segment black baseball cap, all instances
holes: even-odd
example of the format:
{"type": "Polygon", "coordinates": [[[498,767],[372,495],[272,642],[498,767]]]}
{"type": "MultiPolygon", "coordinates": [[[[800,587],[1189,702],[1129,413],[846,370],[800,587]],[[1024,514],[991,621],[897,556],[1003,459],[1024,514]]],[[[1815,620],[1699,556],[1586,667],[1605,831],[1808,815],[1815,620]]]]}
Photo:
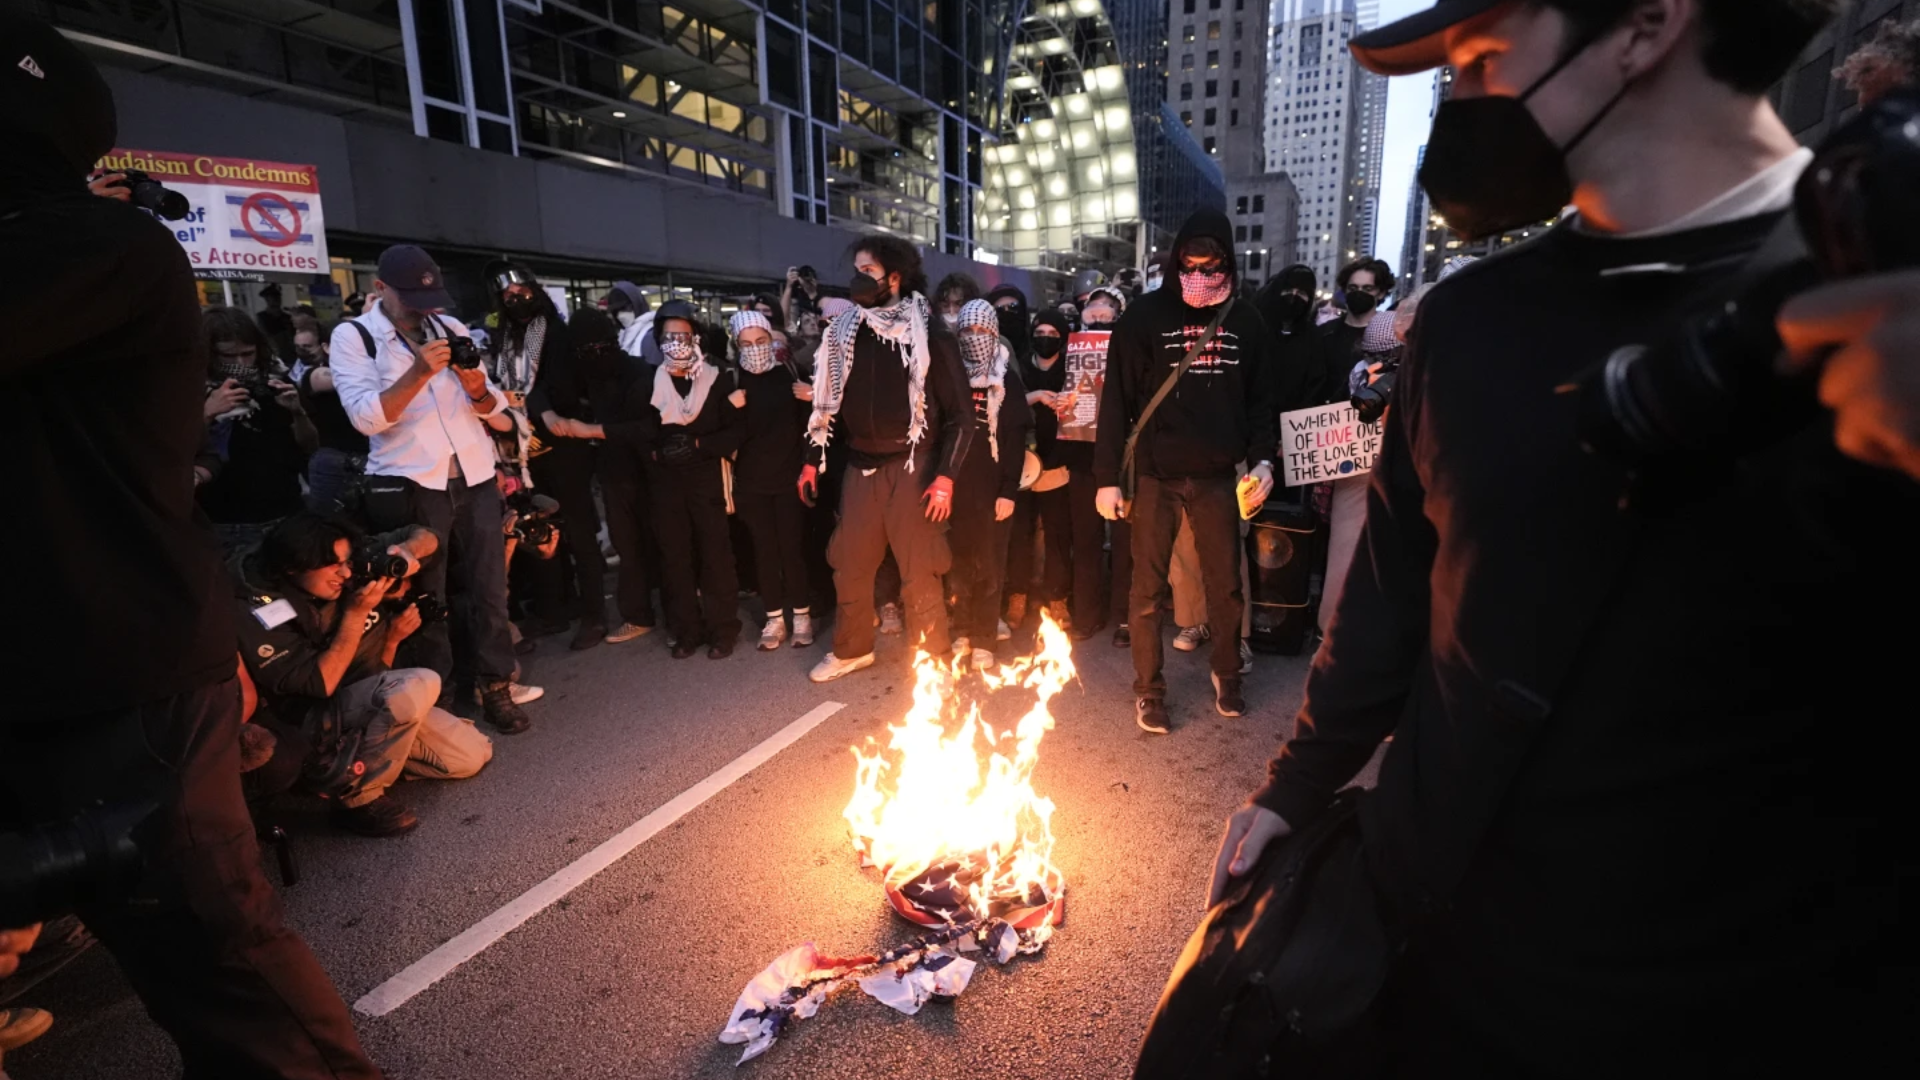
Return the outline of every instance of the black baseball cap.
{"type": "Polygon", "coordinates": [[[415,245],[395,245],[382,252],[377,262],[377,278],[396,293],[402,304],[409,309],[424,311],[451,309],[455,304],[445,289],[442,274],[436,262],[421,248],[415,245]]]}
{"type": "Polygon", "coordinates": [[[95,64],[79,47],[41,19],[0,12],[0,134],[33,136],[57,154],[79,179],[113,148],[118,134],[112,93],[95,64]]]}
{"type": "Polygon", "coordinates": [[[1507,5],[1515,0],[1437,0],[1432,8],[1360,34],[1351,40],[1350,49],[1361,65],[1375,74],[1395,76],[1412,74],[1444,66],[1447,62],[1444,32],[1458,25],[1507,5]]]}

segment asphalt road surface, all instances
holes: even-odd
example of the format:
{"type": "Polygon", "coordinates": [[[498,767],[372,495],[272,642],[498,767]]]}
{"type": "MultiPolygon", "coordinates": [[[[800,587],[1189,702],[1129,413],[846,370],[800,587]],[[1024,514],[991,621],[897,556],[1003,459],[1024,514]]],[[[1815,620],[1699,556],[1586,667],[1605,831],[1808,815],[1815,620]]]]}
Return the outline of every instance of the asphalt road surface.
{"type": "MultiPolygon", "coordinates": [[[[887,907],[875,872],[858,868],[840,815],[853,787],[853,746],[902,716],[912,689],[905,646],[885,637],[876,667],[818,688],[804,674],[828,647],[673,662],[660,634],[572,655],[553,637],[532,657],[528,679],[548,688],[528,734],[498,740],[495,762],[471,781],[401,785],[424,823],[408,837],[378,841],[333,833],[312,809],[287,811],[304,879],[284,894],[289,921],[309,942],[350,1004],[821,705],[844,705],[815,728],[384,1016],[354,1015],[368,1050],[390,1077],[417,1080],[541,1077],[680,1078],[1123,1078],[1175,956],[1196,923],[1223,819],[1255,785],[1300,701],[1307,658],[1260,657],[1248,682],[1249,716],[1231,721],[1214,714],[1203,655],[1167,651],[1175,733],[1148,737],[1132,724],[1129,656],[1103,636],[1075,647],[1081,679],[1053,703],[1058,726],[1044,741],[1034,785],[1055,801],[1056,860],[1069,880],[1068,920],[1043,954],[999,968],[984,964],[961,999],[904,1017],[854,990],[838,996],[759,1059],[735,1069],[739,1049],[716,1042],[743,985],[786,948],[812,940],[826,953],[878,952],[914,935],[887,907]]],[[[54,1031],[6,1060],[15,1080],[174,1077],[179,1061],[102,949],[94,949],[26,1000],[56,1013],[54,1031]]]]}

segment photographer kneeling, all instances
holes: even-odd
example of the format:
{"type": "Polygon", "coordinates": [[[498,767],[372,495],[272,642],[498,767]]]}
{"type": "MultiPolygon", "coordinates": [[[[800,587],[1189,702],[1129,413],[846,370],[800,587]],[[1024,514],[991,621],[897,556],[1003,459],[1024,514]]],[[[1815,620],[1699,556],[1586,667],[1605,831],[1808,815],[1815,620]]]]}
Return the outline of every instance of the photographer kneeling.
{"type": "Polygon", "coordinates": [[[259,691],[281,718],[302,725],[315,747],[301,782],[324,797],[336,799],[334,824],[366,836],[393,836],[419,824],[410,809],[386,792],[402,775],[452,780],[474,775],[492,758],[491,742],[470,723],[434,707],[440,691],[440,676],[425,668],[392,668],[398,645],[421,627],[424,617],[445,619],[445,608],[430,594],[407,595],[411,577],[438,548],[438,538],[424,527],[398,531],[367,541],[351,525],[315,514],[299,513],[274,527],[256,550],[241,553],[234,559],[242,652],[259,691]]]}

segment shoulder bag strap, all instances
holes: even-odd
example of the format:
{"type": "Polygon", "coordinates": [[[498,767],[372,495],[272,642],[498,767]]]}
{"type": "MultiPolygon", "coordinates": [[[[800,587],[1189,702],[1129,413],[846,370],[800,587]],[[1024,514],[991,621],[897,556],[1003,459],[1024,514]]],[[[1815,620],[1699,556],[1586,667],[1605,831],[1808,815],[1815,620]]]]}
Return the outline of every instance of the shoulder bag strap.
{"type": "Polygon", "coordinates": [[[1197,357],[1215,337],[1237,301],[1231,297],[1219,310],[1204,332],[1189,348],[1170,376],[1166,379],[1148,403],[1135,423],[1125,444],[1121,474],[1123,496],[1131,500],[1135,490],[1134,462],[1137,442],[1154,413],[1197,357]]]}

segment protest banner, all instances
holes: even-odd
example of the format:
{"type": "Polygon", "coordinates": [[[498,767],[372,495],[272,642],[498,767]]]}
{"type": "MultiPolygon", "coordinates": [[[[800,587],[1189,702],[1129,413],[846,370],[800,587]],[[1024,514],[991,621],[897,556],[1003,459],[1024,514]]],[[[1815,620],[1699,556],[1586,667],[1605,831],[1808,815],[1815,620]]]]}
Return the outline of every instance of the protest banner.
{"type": "Polygon", "coordinates": [[[1381,448],[1381,424],[1363,424],[1350,404],[1340,403],[1281,413],[1282,483],[1290,488],[1370,473],[1381,448]]]}
{"type": "Polygon", "coordinates": [[[114,148],[96,167],[106,172],[140,171],[186,197],[192,208],[183,220],[161,222],[176,234],[196,272],[234,270],[283,275],[327,274],[330,270],[316,167],[312,166],[171,152],[114,148]]]}
{"type": "Polygon", "coordinates": [[[1096,439],[1099,403],[1106,375],[1110,331],[1083,331],[1070,334],[1065,346],[1066,379],[1062,395],[1073,394],[1071,412],[1062,416],[1059,429],[1059,438],[1071,441],[1092,442],[1096,439]]]}

